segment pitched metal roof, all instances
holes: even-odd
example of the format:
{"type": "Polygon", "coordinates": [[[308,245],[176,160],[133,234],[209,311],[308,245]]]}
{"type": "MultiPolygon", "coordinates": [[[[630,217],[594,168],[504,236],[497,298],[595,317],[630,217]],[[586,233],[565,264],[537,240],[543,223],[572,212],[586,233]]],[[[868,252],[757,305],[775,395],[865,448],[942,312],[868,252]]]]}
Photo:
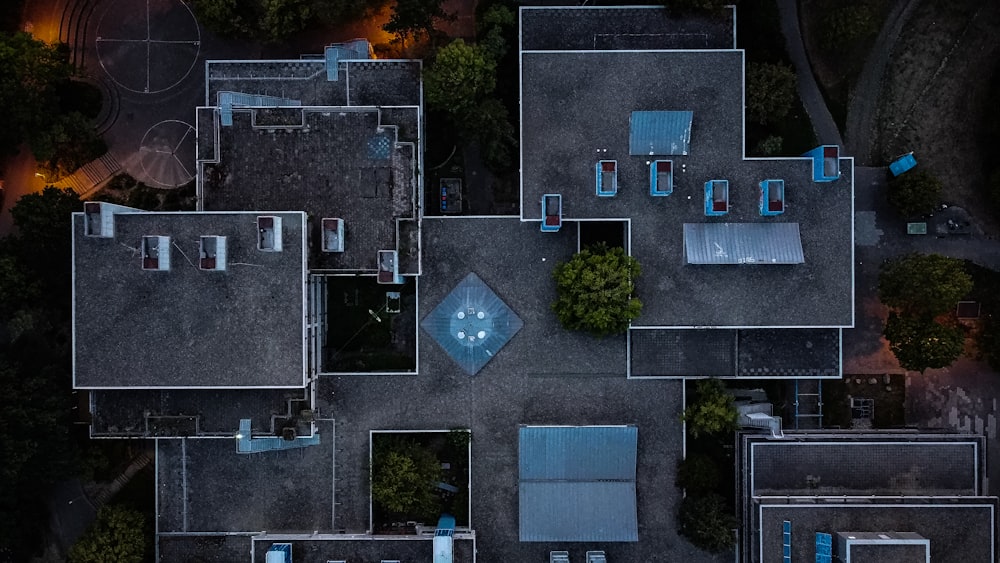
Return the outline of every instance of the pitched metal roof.
{"type": "Polygon", "coordinates": [[[635,481],[562,482],[558,481],[526,481],[519,484],[520,514],[519,518],[520,542],[564,541],[569,542],[638,542],[635,481]]]}
{"type": "Polygon", "coordinates": [[[637,428],[625,426],[565,427],[527,426],[519,429],[519,463],[521,480],[564,480],[571,481],[594,480],[635,480],[637,437],[637,428]]]}
{"type": "Polygon", "coordinates": [[[555,427],[529,427],[519,429],[519,453],[520,541],[638,541],[635,490],[637,438],[637,428],[633,426],[555,427]]]}
{"type": "Polygon", "coordinates": [[[455,362],[459,364],[469,375],[476,375],[523,326],[523,321],[474,273],[469,273],[420,324],[455,362]]]}
{"type": "Polygon", "coordinates": [[[630,155],[685,155],[689,153],[693,115],[693,111],[632,111],[630,119],[630,155]]]}
{"type": "Polygon", "coordinates": [[[691,264],[804,264],[804,259],[798,223],[760,222],[762,223],[685,223],[683,229],[686,263],[691,264]]]}

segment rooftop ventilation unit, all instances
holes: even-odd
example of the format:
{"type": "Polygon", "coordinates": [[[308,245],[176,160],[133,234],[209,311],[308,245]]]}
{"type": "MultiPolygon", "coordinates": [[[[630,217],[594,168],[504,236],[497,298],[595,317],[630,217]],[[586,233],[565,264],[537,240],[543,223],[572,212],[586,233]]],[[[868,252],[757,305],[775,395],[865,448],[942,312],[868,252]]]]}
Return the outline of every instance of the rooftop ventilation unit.
{"type": "Polygon", "coordinates": [[[199,268],[203,270],[226,271],[226,237],[222,236],[200,236],[199,259],[199,268]]]}
{"type": "Polygon", "coordinates": [[[271,545],[266,554],[265,563],[292,563],[292,544],[288,543],[276,543],[271,545]]]}
{"type": "Polygon", "coordinates": [[[129,207],[103,202],[99,202],[89,201],[84,203],[84,232],[85,236],[93,237],[114,238],[114,217],[115,213],[135,212],[139,211],[129,207]]]}
{"type": "Polygon", "coordinates": [[[377,283],[382,284],[402,284],[404,280],[399,273],[398,266],[398,254],[396,250],[380,250],[378,253],[378,272],[377,283]]]}
{"type": "Polygon", "coordinates": [[[782,214],[785,209],[785,196],[784,181],[771,179],[760,182],[760,191],[759,208],[761,216],[774,216],[782,214]]]}
{"type": "Polygon", "coordinates": [[[170,268],[170,236],[143,236],[141,245],[142,261],[142,270],[153,270],[168,271],[170,268]]]}
{"type": "Polygon", "coordinates": [[[818,182],[832,182],[840,178],[839,159],[839,147],[835,145],[822,145],[802,155],[813,159],[813,181],[818,182]]]}
{"type": "Polygon", "coordinates": [[[705,185],[705,216],[722,216],[729,212],[729,185],[727,180],[709,180],[705,185]]]}
{"type": "Polygon", "coordinates": [[[561,194],[544,194],[541,200],[543,220],[540,229],[542,232],[556,232],[561,228],[562,222],[562,215],[561,194]]]}
{"type": "Polygon", "coordinates": [[[322,221],[322,252],[344,252],[345,241],[344,240],[344,230],[345,228],[343,219],[337,218],[324,218],[322,221]]]}
{"type": "Polygon", "coordinates": [[[650,163],[650,196],[666,196],[671,194],[673,190],[672,160],[655,160],[650,163]]]}
{"type": "Polygon", "coordinates": [[[614,160],[600,160],[596,165],[596,192],[599,197],[609,197],[617,195],[617,162],[614,160]]]}
{"type": "Polygon", "coordinates": [[[275,216],[257,216],[258,240],[258,249],[262,251],[271,251],[278,252],[282,250],[282,240],[281,217],[275,216]]]}

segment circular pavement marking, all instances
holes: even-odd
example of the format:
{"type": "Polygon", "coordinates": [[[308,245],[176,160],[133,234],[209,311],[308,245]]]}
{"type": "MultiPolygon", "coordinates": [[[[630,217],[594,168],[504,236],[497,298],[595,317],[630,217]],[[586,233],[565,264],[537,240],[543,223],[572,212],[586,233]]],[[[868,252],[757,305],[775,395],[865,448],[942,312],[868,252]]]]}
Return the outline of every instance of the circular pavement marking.
{"type": "Polygon", "coordinates": [[[140,144],[139,150],[141,167],[148,179],[163,187],[176,188],[189,182],[195,177],[192,171],[195,164],[195,130],[193,126],[180,120],[165,120],[154,125],[147,130],[140,144]]]}
{"type": "Polygon", "coordinates": [[[115,0],[108,5],[98,25],[96,42],[99,62],[112,81],[125,90],[141,93],[159,93],[175,87],[187,77],[196,64],[200,50],[200,30],[192,11],[179,0],[115,0]]]}

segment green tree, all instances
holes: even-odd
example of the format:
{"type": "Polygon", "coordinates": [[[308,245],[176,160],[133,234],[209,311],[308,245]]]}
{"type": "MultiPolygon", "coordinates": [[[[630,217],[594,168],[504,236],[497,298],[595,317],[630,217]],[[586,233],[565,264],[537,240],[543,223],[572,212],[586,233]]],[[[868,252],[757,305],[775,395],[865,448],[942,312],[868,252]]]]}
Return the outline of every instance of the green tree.
{"type": "Polygon", "coordinates": [[[4,107],[4,125],[0,129],[0,153],[11,153],[34,132],[48,130],[56,113],[52,110],[59,105],[57,90],[59,86],[67,81],[74,70],[68,62],[66,49],[36,40],[29,34],[20,32],[11,34],[0,33],[0,107],[4,107]]]}
{"type": "Polygon", "coordinates": [[[17,232],[16,238],[11,245],[21,264],[31,270],[40,288],[47,297],[47,305],[69,307],[71,254],[71,212],[82,211],[83,205],[78,195],[70,189],[61,190],[48,185],[42,192],[23,195],[10,210],[17,232]]]}
{"type": "Polygon", "coordinates": [[[716,461],[706,454],[698,453],[691,453],[679,463],[676,481],[676,485],[684,489],[688,495],[701,495],[715,491],[721,486],[722,480],[721,472],[716,461]]]}
{"type": "Polygon", "coordinates": [[[737,526],[736,519],[726,506],[724,500],[719,495],[712,494],[705,496],[686,496],[681,504],[678,521],[680,529],[679,533],[687,538],[695,546],[710,552],[719,553],[731,549],[735,543],[735,539],[733,531],[737,526]]]}
{"type": "Polygon", "coordinates": [[[53,182],[70,174],[89,162],[101,156],[107,151],[107,146],[97,133],[91,121],[78,111],[56,116],[49,128],[40,130],[31,136],[30,142],[34,155],[45,175],[46,181],[53,182]]]}
{"type": "Polygon", "coordinates": [[[796,99],[797,78],[793,69],[788,65],[781,63],[750,63],[747,70],[746,103],[747,118],[755,123],[764,124],[772,123],[782,120],[791,111],[796,99]]]}
{"type": "Polygon", "coordinates": [[[434,20],[454,20],[454,15],[444,12],[441,6],[442,0],[397,0],[394,6],[388,22],[383,25],[383,30],[389,33],[395,34],[405,41],[406,39],[423,35],[431,36],[434,32],[434,20]]]}
{"type": "Polygon", "coordinates": [[[477,110],[478,103],[494,91],[496,63],[480,46],[467,44],[461,39],[457,39],[438,51],[434,61],[424,72],[424,92],[427,105],[429,109],[440,111],[448,115],[457,123],[462,123],[477,110]]]}
{"type": "Polygon", "coordinates": [[[883,333],[890,344],[890,348],[902,367],[909,370],[922,372],[929,368],[933,369],[945,367],[952,363],[962,354],[964,345],[964,334],[961,328],[946,326],[932,320],[903,315],[892,312],[889,316],[883,333]]]}
{"type": "Polygon", "coordinates": [[[412,441],[387,439],[377,442],[373,454],[371,473],[371,492],[373,502],[383,510],[393,514],[412,516],[423,516],[433,512],[436,500],[433,486],[441,477],[440,462],[428,451],[412,441]]]}
{"type": "Polygon", "coordinates": [[[556,284],[557,300],[551,305],[563,327],[572,330],[581,330],[600,336],[623,333],[627,330],[630,322],[640,314],[642,306],[640,301],[633,296],[635,281],[641,273],[641,267],[636,259],[627,255],[621,247],[610,248],[603,244],[584,249],[573,256],[569,261],[557,264],[552,274],[556,284]]]}
{"type": "Polygon", "coordinates": [[[942,186],[941,182],[933,175],[925,171],[915,169],[891,180],[888,184],[887,197],[889,202],[897,211],[900,215],[906,218],[916,215],[930,212],[938,205],[942,186]]]}
{"type": "Polygon", "coordinates": [[[260,31],[259,36],[264,40],[271,43],[277,43],[294,34],[306,28],[314,16],[307,0],[261,0],[262,16],[260,20],[260,31]]]}
{"type": "Polygon", "coordinates": [[[756,146],[754,150],[754,156],[774,156],[780,154],[783,149],[783,140],[782,136],[770,135],[760,141],[756,146]]]}
{"type": "Polygon", "coordinates": [[[514,12],[508,6],[498,3],[493,3],[486,11],[478,21],[478,43],[493,60],[500,61],[508,51],[508,41],[507,36],[510,31],[516,28],[517,18],[514,12]]]}
{"type": "Polygon", "coordinates": [[[822,32],[822,42],[823,48],[832,51],[844,49],[845,45],[873,37],[878,33],[878,23],[871,8],[867,3],[855,1],[842,3],[829,17],[823,19],[824,28],[822,32]]]}
{"type": "Polygon", "coordinates": [[[962,261],[936,254],[910,254],[886,262],[881,269],[878,288],[880,300],[889,307],[897,309],[910,316],[926,318],[931,318],[953,309],[958,301],[964,297],[972,290],[973,284],[972,278],[966,271],[962,261]]]}
{"type": "Polygon", "coordinates": [[[68,559],[69,563],[141,563],[148,548],[144,532],[144,517],[140,512],[121,506],[110,505],[102,508],[99,512],[95,522],[84,535],[70,550],[68,559]]]}
{"type": "Polygon", "coordinates": [[[738,427],[738,412],[734,404],[734,399],[726,390],[722,382],[717,379],[702,379],[695,382],[694,400],[684,411],[683,418],[692,436],[696,438],[704,435],[721,434],[735,431],[738,427]]]}
{"type": "Polygon", "coordinates": [[[517,142],[514,129],[509,120],[507,109],[500,100],[490,97],[480,102],[476,111],[472,112],[463,125],[462,135],[468,139],[474,140],[479,144],[484,163],[492,170],[497,171],[505,170],[511,165],[517,142]]]}

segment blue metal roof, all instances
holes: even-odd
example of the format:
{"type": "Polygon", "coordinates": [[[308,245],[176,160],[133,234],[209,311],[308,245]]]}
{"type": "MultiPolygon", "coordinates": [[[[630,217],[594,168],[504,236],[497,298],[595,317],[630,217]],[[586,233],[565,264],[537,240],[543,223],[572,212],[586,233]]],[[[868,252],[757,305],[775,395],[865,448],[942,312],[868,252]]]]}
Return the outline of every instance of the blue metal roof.
{"type": "Polygon", "coordinates": [[[519,429],[519,463],[521,480],[634,480],[636,467],[637,428],[633,426],[562,427],[526,426],[519,429]]]}
{"type": "Polygon", "coordinates": [[[638,541],[635,492],[637,437],[637,428],[632,426],[557,427],[527,426],[519,429],[519,451],[520,541],[638,541]]]}
{"type": "Polygon", "coordinates": [[[478,373],[493,357],[523,326],[522,320],[475,274],[470,272],[442,301],[435,309],[422,320],[421,325],[445,351],[448,355],[470,375],[478,373]]]}
{"type": "Polygon", "coordinates": [[[785,223],[769,222],[764,223],[686,223],[683,227],[686,264],[799,264],[804,262],[798,223],[785,223]]]}
{"type": "Polygon", "coordinates": [[[526,481],[519,484],[519,506],[520,542],[542,542],[551,541],[574,542],[638,542],[635,481],[562,482],[558,481],[526,481]]]}
{"type": "Polygon", "coordinates": [[[689,111],[633,111],[630,118],[630,155],[688,155],[690,146],[693,112],[689,111]]]}

